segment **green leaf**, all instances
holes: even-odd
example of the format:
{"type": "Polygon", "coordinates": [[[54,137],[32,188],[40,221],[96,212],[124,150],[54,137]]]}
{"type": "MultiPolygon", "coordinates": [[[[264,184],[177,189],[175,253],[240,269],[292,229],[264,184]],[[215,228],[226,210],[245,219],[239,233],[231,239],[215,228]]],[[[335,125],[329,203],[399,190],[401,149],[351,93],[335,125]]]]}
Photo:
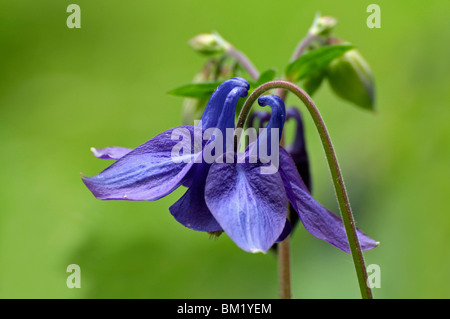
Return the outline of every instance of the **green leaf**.
{"type": "Polygon", "coordinates": [[[193,83],[181,86],[170,91],[167,93],[176,96],[188,97],[197,98],[209,98],[211,95],[223,81],[217,82],[211,82],[193,83]]]}
{"type": "Polygon", "coordinates": [[[299,57],[299,58],[288,65],[285,72],[287,78],[292,81],[295,82],[310,76],[326,68],[330,62],[337,58],[341,56],[346,52],[355,47],[352,45],[345,44],[341,45],[335,45],[325,46],[312,51],[305,54],[299,57]]]}
{"type": "Polygon", "coordinates": [[[256,82],[255,87],[258,87],[263,84],[267,82],[269,82],[275,79],[276,74],[276,70],[274,69],[270,69],[261,73],[257,81],[256,82]]]}
{"type": "Polygon", "coordinates": [[[311,96],[317,91],[322,83],[326,73],[322,71],[319,71],[306,78],[303,83],[303,87],[307,93],[311,96]]]}

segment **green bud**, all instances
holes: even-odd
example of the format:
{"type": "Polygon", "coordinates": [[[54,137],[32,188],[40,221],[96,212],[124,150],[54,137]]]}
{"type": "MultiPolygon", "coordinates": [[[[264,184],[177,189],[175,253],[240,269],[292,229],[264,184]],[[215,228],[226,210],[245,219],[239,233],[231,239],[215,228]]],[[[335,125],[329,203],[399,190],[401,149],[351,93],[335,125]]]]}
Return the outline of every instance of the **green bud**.
{"type": "Polygon", "coordinates": [[[344,99],[349,101],[361,107],[372,110],[374,107],[374,80],[372,72],[368,64],[357,50],[354,49],[347,52],[342,56],[332,61],[327,68],[327,76],[331,87],[336,94],[344,99]]]}
{"type": "Polygon", "coordinates": [[[313,23],[309,30],[309,33],[318,36],[325,36],[329,35],[336,25],[338,20],[333,17],[329,16],[322,16],[318,13],[315,18],[313,23]]]}
{"type": "Polygon", "coordinates": [[[189,45],[195,50],[205,55],[210,55],[219,54],[225,52],[231,45],[223,39],[218,33],[211,33],[209,34],[202,34],[198,35],[190,40],[189,41],[189,45]]]}

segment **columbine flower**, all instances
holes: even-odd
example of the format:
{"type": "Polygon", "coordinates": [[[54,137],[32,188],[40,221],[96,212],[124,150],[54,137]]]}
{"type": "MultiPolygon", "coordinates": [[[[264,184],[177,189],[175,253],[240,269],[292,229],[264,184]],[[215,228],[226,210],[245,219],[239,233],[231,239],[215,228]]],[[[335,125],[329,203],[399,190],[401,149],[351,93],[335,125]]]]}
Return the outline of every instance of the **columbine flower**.
{"type": "MultiPolygon", "coordinates": [[[[264,96],[259,99],[260,106],[271,105],[272,114],[267,125],[256,141],[249,145],[245,153],[225,152],[226,148],[216,156],[239,160],[209,163],[197,163],[196,159],[200,158],[208,144],[214,137],[195,148],[192,139],[183,139],[191,151],[181,162],[172,160],[172,149],[179,141],[172,140],[171,136],[174,129],[164,132],[133,150],[114,148],[100,150],[94,149],[96,157],[118,159],[115,163],[96,176],[82,179],[98,199],[143,200],[156,200],[168,194],[182,184],[189,187],[185,194],[170,208],[172,215],[185,226],[195,230],[208,232],[225,231],[241,249],[251,252],[266,251],[277,241],[284,239],[290,233],[290,226],[286,216],[288,199],[306,229],[313,235],[328,242],[348,253],[349,247],[343,223],[338,217],[328,211],[313,199],[298,172],[294,162],[288,152],[281,147],[272,148],[272,130],[281,135],[285,119],[285,109],[282,100],[275,96],[264,96]],[[259,156],[259,150],[265,146],[268,148],[268,155],[279,150],[279,169],[268,174],[262,169],[270,165],[265,158],[259,156]]],[[[247,94],[248,83],[239,77],[225,82],[214,92],[202,117],[203,129],[216,128],[224,133],[227,128],[234,128],[235,110],[238,98],[247,94]]],[[[359,240],[363,250],[375,248],[376,242],[358,230],[359,240]]],[[[184,126],[188,133],[193,133],[198,127],[184,126]]]]}
{"type": "MultiPolygon", "coordinates": [[[[203,141],[200,149],[196,149],[192,139],[199,127],[187,126],[181,126],[164,132],[132,150],[118,147],[111,147],[103,149],[92,149],[95,156],[100,158],[115,159],[116,162],[96,176],[82,178],[85,184],[98,199],[105,200],[146,200],[151,201],[159,199],[170,193],[181,185],[190,186],[184,196],[170,208],[172,215],[185,226],[199,231],[214,232],[223,230],[210,213],[204,201],[204,186],[210,164],[204,163],[196,163],[207,141],[203,141]],[[172,139],[172,132],[177,129],[187,130],[189,137],[183,136],[182,140],[191,151],[187,159],[183,157],[181,162],[173,160],[172,150],[181,141],[172,139]]],[[[244,79],[234,78],[223,83],[213,94],[201,118],[202,127],[200,137],[208,128],[216,128],[225,132],[227,128],[234,128],[235,107],[239,98],[247,95],[249,85],[244,79]]]]}
{"type": "MultiPolygon", "coordinates": [[[[279,146],[279,171],[271,174],[262,174],[260,168],[267,164],[262,164],[262,159],[256,163],[252,163],[251,157],[258,153],[254,150],[266,144],[270,152],[278,150],[270,149],[272,144],[270,130],[277,130],[281,133],[285,120],[285,111],[284,104],[278,96],[260,96],[259,101],[260,106],[271,105],[272,113],[264,132],[260,134],[256,142],[249,146],[243,155],[246,159],[245,163],[214,163],[210,169],[206,184],[205,196],[207,204],[213,215],[226,232],[241,249],[252,252],[267,251],[279,238],[288,235],[290,228],[286,216],[288,199],[305,227],[312,235],[328,242],[346,252],[350,252],[346,234],[342,220],[319,204],[310,194],[298,172],[293,160],[286,150],[279,146]]],[[[359,241],[363,250],[374,248],[378,243],[358,230],[359,241]]]]}

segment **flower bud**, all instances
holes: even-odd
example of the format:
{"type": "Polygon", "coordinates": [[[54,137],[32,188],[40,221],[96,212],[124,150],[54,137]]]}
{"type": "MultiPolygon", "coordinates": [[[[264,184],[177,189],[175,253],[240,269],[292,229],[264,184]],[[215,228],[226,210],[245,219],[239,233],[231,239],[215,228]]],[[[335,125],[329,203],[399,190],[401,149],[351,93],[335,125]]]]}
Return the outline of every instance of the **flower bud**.
{"type": "Polygon", "coordinates": [[[331,62],[327,69],[327,76],[331,87],[336,94],[344,99],[354,103],[357,105],[367,109],[374,109],[374,81],[372,72],[368,64],[357,50],[354,49],[347,52],[342,56],[331,62]]]}
{"type": "Polygon", "coordinates": [[[318,36],[325,36],[329,35],[332,30],[333,30],[337,23],[337,19],[333,17],[329,16],[322,16],[319,14],[317,14],[313,23],[309,30],[309,33],[318,36]]]}
{"type": "Polygon", "coordinates": [[[190,46],[195,50],[205,55],[211,55],[223,53],[225,51],[230,47],[230,44],[225,41],[219,34],[215,33],[208,34],[202,34],[198,35],[190,40],[189,41],[190,46]]]}

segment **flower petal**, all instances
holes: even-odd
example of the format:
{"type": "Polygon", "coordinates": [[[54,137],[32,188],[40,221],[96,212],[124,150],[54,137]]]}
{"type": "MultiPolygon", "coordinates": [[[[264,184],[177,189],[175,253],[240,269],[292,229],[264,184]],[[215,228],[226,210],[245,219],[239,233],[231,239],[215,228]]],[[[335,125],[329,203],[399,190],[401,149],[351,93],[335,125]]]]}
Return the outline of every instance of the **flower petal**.
{"type": "Polygon", "coordinates": [[[241,249],[251,252],[265,252],[275,243],[282,233],[286,223],[287,201],[282,181],[279,173],[269,174],[261,174],[260,169],[262,165],[258,164],[238,163],[214,163],[211,167],[206,181],[205,194],[205,200],[212,214],[228,235],[241,249]]]}
{"type": "Polygon", "coordinates": [[[211,213],[205,202],[205,189],[206,179],[210,165],[205,163],[195,164],[190,173],[193,177],[191,185],[182,197],[169,208],[170,211],[174,218],[184,226],[197,231],[210,232],[221,231],[222,227],[218,223],[211,213]]]}
{"type": "MultiPolygon", "coordinates": [[[[302,223],[309,233],[318,238],[326,241],[347,253],[350,253],[350,250],[344,225],[341,219],[326,209],[321,205],[311,196],[301,178],[290,155],[285,150],[280,147],[280,174],[285,186],[287,196],[292,206],[297,212],[302,223]]],[[[368,250],[375,247],[379,244],[359,230],[357,230],[358,237],[362,250],[368,250]]]]}
{"type": "MultiPolygon", "coordinates": [[[[204,191],[207,175],[211,166],[210,161],[224,153],[228,145],[222,144],[223,148],[216,148],[212,159],[208,157],[207,163],[203,163],[196,165],[182,181],[182,184],[189,187],[185,194],[175,203],[169,209],[171,213],[177,221],[187,227],[198,231],[213,232],[223,230],[209,210],[205,202],[204,191]]],[[[213,129],[214,133],[212,133],[209,141],[214,140],[219,132],[224,138],[227,128],[234,128],[234,124],[236,108],[237,103],[240,97],[246,96],[249,86],[247,81],[241,78],[234,78],[221,84],[212,96],[202,117],[202,128],[206,130],[213,129]]]]}
{"type": "Polygon", "coordinates": [[[285,226],[284,227],[282,232],[279,237],[276,241],[277,242],[281,242],[286,239],[286,237],[291,233],[292,227],[291,229],[291,224],[289,220],[289,219],[286,218],[285,226]]]}
{"type": "Polygon", "coordinates": [[[200,156],[202,147],[196,147],[200,150],[195,152],[193,140],[194,136],[194,131],[199,129],[191,126],[181,126],[164,132],[136,148],[94,177],[83,177],[83,181],[96,198],[104,200],[156,200],[168,194],[177,188],[194,163],[195,156],[200,156]],[[183,154],[174,152],[175,149],[183,150],[183,154]],[[176,134],[179,139],[172,139],[176,134]]]}
{"type": "Polygon", "coordinates": [[[129,153],[134,149],[131,149],[127,148],[112,146],[114,147],[109,147],[101,149],[96,148],[92,147],[91,150],[94,156],[98,157],[96,158],[104,159],[117,160],[129,153]]]}
{"type": "Polygon", "coordinates": [[[203,129],[213,128],[213,127],[221,129],[228,127],[234,127],[235,111],[236,104],[233,108],[226,109],[224,105],[230,97],[230,93],[234,90],[234,92],[243,97],[246,96],[249,88],[248,82],[244,79],[239,77],[235,77],[222,83],[214,92],[209,100],[201,119],[203,129]],[[222,125],[218,124],[221,117],[227,121],[223,121],[222,125]]]}
{"type": "Polygon", "coordinates": [[[312,191],[312,187],[310,172],[310,166],[307,152],[305,142],[304,129],[302,117],[300,113],[296,107],[289,107],[286,112],[286,120],[292,119],[295,120],[296,124],[295,138],[292,144],[287,146],[286,149],[291,156],[305,184],[310,192],[312,191]]]}

